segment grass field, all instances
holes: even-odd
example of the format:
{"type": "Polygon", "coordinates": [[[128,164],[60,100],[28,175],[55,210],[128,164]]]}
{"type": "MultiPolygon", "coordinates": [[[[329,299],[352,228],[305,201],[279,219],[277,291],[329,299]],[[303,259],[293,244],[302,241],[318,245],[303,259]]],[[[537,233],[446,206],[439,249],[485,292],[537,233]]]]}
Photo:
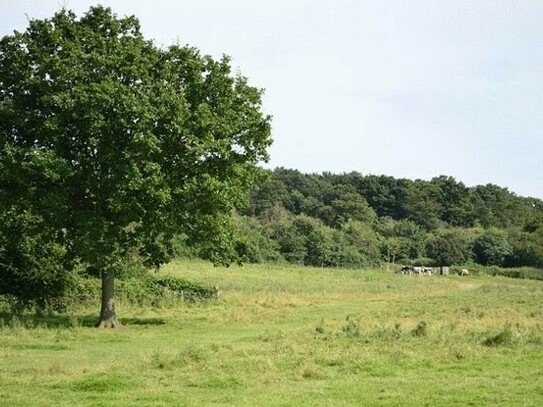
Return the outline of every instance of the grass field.
{"type": "Polygon", "coordinates": [[[269,266],[214,268],[205,263],[177,261],[165,267],[163,272],[219,286],[222,297],[213,303],[194,305],[185,304],[163,309],[134,309],[118,304],[117,309],[124,326],[117,330],[99,330],[89,327],[96,319],[98,305],[86,305],[66,316],[13,320],[6,314],[0,315],[0,406],[435,406],[543,406],[543,281],[517,280],[500,277],[430,277],[400,276],[384,270],[338,270],[269,266]]]}

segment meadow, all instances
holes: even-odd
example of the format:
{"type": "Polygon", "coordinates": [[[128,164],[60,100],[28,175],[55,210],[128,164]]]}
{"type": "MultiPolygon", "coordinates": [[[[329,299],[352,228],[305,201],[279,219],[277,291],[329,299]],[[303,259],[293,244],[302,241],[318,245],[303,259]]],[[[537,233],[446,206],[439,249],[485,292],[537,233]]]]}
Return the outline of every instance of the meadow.
{"type": "Polygon", "coordinates": [[[12,317],[6,313],[0,314],[0,406],[413,406],[543,406],[543,281],[484,276],[401,276],[387,270],[346,270],[266,265],[220,268],[198,261],[176,261],[164,267],[161,272],[220,287],[220,299],[200,304],[182,303],[141,308],[119,302],[116,307],[124,327],[114,330],[92,329],[100,304],[82,304],[65,315],[12,317]]]}

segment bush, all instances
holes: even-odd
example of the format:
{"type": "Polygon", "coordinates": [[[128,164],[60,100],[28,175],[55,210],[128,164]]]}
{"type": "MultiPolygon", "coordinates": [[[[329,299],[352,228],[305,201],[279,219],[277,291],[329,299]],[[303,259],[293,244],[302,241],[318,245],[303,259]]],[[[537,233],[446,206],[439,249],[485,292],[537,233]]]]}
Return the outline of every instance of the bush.
{"type": "Polygon", "coordinates": [[[341,231],[342,240],[337,239],[335,240],[345,247],[344,251],[351,251],[357,254],[354,258],[357,262],[352,264],[354,266],[374,266],[380,264],[380,244],[379,237],[369,224],[364,223],[357,221],[349,221],[342,227],[341,231]]]}
{"type": "Polygon", "coordinates": [[[423,337],[427,336],[428,333],[427,324],[425,321],[420,321],[416,327],[411,331],[411,334],[416,337],[423,337]]]}
{"type": "MultiPolygon", "coordinates": [[[[469,264],[467,267],[471,273],[476,275],[478,274],[494,276],[501,276],[510,278],[543,280],[543,269],[540,269],[532,267],[521,267],[507,268],[496,266],[485,266],[477,264],[469,264]]],[[[452,274],[456,274],[462,267],[455,267],[457,266],[449,268],[452,274]]]]}
{"type": "Polygon", "coordinates": [[[202,284],[171,276],[161,276],[150,278],[148,284],[157,289],[156,293],[160,295],[179,297],[183,300],[191,302],[207,301],[218,298],[219,294],[218,287],[214,287],[206,286],[202,284]]]}
{"type": "Polygon", "coordinates": [[[74,281],[75,275],[73,271],[74,263],[70,261],[66,247],[62,242],[62,234],[48,228],[43,219],[27,210],[12,207],[0,213],[0,294],[9,299],[13,311],[22,311],[26,309],[33,308],[40,312],[50,309],[59,310],[63,309],[63,302],[74,281]]]}
{"type": "Polygon", "coordinates": [[[460,228],[451,228],[449,229],[438,230],[435,234],[429,236],[426,242],[426,248],[427,256],[435,260],[438,266],[449,266],[455,264],[463,264],[470,260],[471,254],[471,246],[470,237],[468,231],[460,228]]]}
{"type": "Polygon", "coordinates": [[[235,249],[240,263],[253,263],[276,262],[284,260],[279,252],[279,244],[266,235],[266,231],[258,219],[245,216],[236,216],[235,219],[238,232],[238,237],[235,245],[235,249]]]}
{"type": "Polygon", "coordinates": [[[503,265],[504,261],[512,252],[511,246],[508,242],[505,233],[497,230],[489,230],[474,240],[473,245],[473,252],[477,263],[484,265],[495,265],[499,266],[503,265]]]}
{"type": "MultiPolygon", "coordinates": [[[[164,301],[183,302],[188,302],[192,303],[209,301],[218,298],[219,292],[217,287],[213,287],[179,278],[165,275],[160,276],[149,274],[140,278],[117,279],[116,284],[116,297],[118,301],[139,306],[157,305],[164,301]]],[[[80,304],[91,303],[95,303],[100,300],[100,292],[101,282],[99,278],[85,277],[81,276],[77,278],[69,295],[66,299],[66,305],[72,306],[80,304]]]]}
{"type": "Polygon", "coordinates": [[[342,331],[346,337],[355,338],[360,336],[361,335],[359,322],[357,319],[353,319],[351,316],[347,316],[345,325],[342,327],[342,331]]]}
{"type": "Polygon", "coordinates": [[[535,268],[528,267],[512,268],[506,268],[492,267],[485,273],[497,276],[502,276],[512,278],[524,279],[543,280],[543,270],[535,268]]]}
{"type": "Polygon", "coordinates": [[[522,233],[520,236],[515,236],[512,246],[512,252],[505,261],[506,265],[515,267],[522,266],[527,266],[543,268],[543,238],[533,234],[522,233]]]}
{"type": "Polygon", "coordinates": [[[503,329],[503,330],[496,334],[490,336],[483,341],[483,345],[490,347],[501,346],[505,346],[514,344],[515,339],[511,327],[507,324],[503,329]]]}

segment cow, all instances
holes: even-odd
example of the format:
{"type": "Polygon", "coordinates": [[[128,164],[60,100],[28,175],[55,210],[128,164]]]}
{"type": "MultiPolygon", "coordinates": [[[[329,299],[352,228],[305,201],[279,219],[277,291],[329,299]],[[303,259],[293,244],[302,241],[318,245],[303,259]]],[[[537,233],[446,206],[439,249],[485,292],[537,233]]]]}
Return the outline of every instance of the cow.
{"type": "Polygon", "coordinates": [[[433,268],[429,267],[422,267],[423,270],[422,270],[424,274],[426,274],[430,276],[433,274],[433,268]]]}
{"type": "Polygon", "coordinates": [[[403,266],[402,268],[396,271],[398,273],[404,275],[408,274],[412,274],[412,266],[403,266]]]}
{"type": "Polygon", "coordinates": [[[418,266],[403,266],[403,267],[396,271],[396,273],[404,275],[432,275],[434,270],[430,267],[418,266]]]}
{"type": "Polygon", "coordinates": [[[419,276],[422,276],[424,273],[424,267],[416,266],[414,267],[413,268],[413,274],[415,274],[419,276]]]}

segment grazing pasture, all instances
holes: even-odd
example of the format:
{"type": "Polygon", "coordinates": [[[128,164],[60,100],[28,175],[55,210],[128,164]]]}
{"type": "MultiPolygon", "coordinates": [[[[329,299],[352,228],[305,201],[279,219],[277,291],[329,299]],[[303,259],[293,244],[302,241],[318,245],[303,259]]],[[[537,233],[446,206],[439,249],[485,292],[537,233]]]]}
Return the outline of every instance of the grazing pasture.
{"type": "Polygon", "coordinates": [[[540,406],[543,402],[543,282],[476,275],[468,279],[457,276],[428,276],[424,278],[405,278],[391,271],[314,269],[280,266],[255,266],[214,268],[203,262],[177,261],[165,267],[161,272],[219,286],[221,297],[211,303],[137,309],[118,303],[123,328],[101,331],[90,327],[96,320],[95,303],[70,310],[70,316],[24,317],[14,319],[5,312],[0,315],[0,405],[11,406],[331,406],[379,405],[384,406],[540,406]]]}

